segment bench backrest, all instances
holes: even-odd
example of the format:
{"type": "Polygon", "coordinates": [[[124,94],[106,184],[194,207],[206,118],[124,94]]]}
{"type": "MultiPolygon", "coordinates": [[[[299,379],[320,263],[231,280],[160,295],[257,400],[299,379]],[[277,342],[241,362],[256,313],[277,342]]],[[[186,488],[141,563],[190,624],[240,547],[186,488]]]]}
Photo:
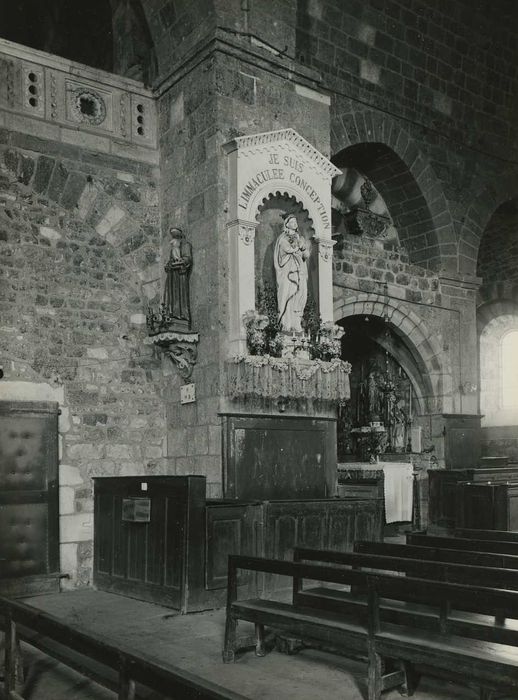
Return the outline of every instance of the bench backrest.
{"type": "MultiPolygon", "coordinates": [[[[515,618],[518,613],[518,592],[454,583],[447,583],[407,577],[398,579],[372,573],[368,578],[369,602],[369,632],[374,633],[380,629],[380,598],[405,601],[413,589],[421,587],[427,591],[427,607],[436,614],[439,619],[439,630],[448,631],[448,619],[452,609],[469,609],[488,614],[500,612],[515,618]]],[[[503,628],[499,631],[496,627],[494,640],[497,643],[504,643],[509,644],[509,639],[503,628]]],[[[477,633],[473,630],[470,637],[477,633]]]]}
{"type": "Polygon", "coordinates": [[[407,544],[396,544],[383,542],[357,541],[354,545],[354,551],[359,553],[378,554],[416,559],[425,559],[445,562],[512,569],[518,569],[518,555],[514,555],[484,552],[477,552],[455,549],[450,549],[439,547],[429,547],[407,544]]]}
{"type": "Polygon", "coordinates": [[[239,555],[228,555],[228,593],[229,599],[235,600],[237,596],[237,573],[238,569],[290,577],[295,580],[309,579],[316,581],[323,581],[345,585],[359,585],[366,584],[365,573],[355,570],[335,567],[331,567],[258,557],[239,555]]]}
{"type": "Polygon", "coordinates": [[[471,551],[488,552],[494,552],[504,554],[509,554],[518,555],[518,543],[488,540],[483,540],[453,537],[440,536],[420,534],[407,534],[407,543],[429,547],[438,547],[471,551]]]}
{"type": "MultiPolygon", "coordinates": [[[[420,578],[383,574],[374,574],[342,567],[333,567],[238,555],[230,555],[228,559],[229,575],[227,616],[231,612],[232,604],[237,598],[237,573],[239,569],[283,575],[333,583],[342,583],[348,585],[365,585],[369,590],[369,624],[372,631],[380,628],[379,597],[402,601],[412,600],[415,591],[426,591],[426,604],[432,612],[437,615],[440,629],[448,630],[448,617],[452,609],[475,611],[482,614],[518,618],[518,591],[503,590],[457,583],[450,583],[420,578]]],[[[502,627],[502,640],[510,643],[502,627]]],[[[476,638],[477,633],[474,629],[469,635],[476,638]]],[[[494,641],[499,642],[498,633],[494,641]]]]}
{"type": "Polygon", "coordinates": [[[477,529],[455,528],[454,533],[455,537],[479,540],[492,540],[506,542],[513,542],[518,543],[518,532],[514,531],[490,530],[477,529]]]}
{"type": "MultiPolygon", "coordinates": [[[[315,550],[307,548],[294,548],[294,561],[316,561],[328,564],[334,564],[374,570],[400,572],[410,576],[435,580],[464,583],[477,582],[478,585],[493,588],[504,588],[518,591],[518,570],[486,567],[464,564],[452,563],[423,559],[415,559],[378,554],[346,553],[327,550],[315,550]]],[[[294,593],[300,590],[299,579],[295,578],[294,583],[294,593]]],[[[421,598],[420,593],[416,597],[421,598]]],[[[426,599],[426,592],[423,597],[426,599]]]]}
{"type": "MultiPolygon", "coordinates": [[[[72,624],[68,624],[48,613],[19,601],[0,597],[0,615],[4,618],[3,623],[7,639],[16,640],[18,624],[43,637],[50,639],[82,655],[114,670],[119,673],[119,698],[131,697],[126,691],[130,682],[138,682],[152,689],[162,697],[175,697],[195,700],[246,700],[245,696],[221,686],[186,670],[169,664],[166,666],[153,658],[130,650],[105,638],[77,630],[72,624]]],[[[6,645],[6,677],[7,687],[14,686],[14,657],[17,653],[16,645],[11,642],[6,645]]],[[[67,664],[67,659],[60,656],[60,660],[67,664]]],[[[14,693],[8,697],[22,697],[14,693]]],[[[100,677],[97,682],[103,683],[100,677]]],[[[104,682],[107,687],[112,685],[104,682]]]]}

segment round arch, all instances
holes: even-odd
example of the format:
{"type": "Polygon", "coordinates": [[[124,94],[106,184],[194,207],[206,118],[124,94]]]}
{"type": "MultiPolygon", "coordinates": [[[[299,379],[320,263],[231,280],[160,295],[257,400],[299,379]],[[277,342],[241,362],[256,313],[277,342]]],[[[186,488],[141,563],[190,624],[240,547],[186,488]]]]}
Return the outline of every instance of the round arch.
{"type": "Polygon", "coordinates": [[[331,133],[332,159],[335,164],[339,156],[349,149],[358,149],[356,155],[360,155],[362,147],[374,154],[374,147],[379,148],[385,160],[380,166],[380,172],[376,172],[375,163],[371,165],[375,177],[369,176],[385,200],[394,219],[399,219],[398,224],[409,231],[407,238],[415,238],[411,255],[413,262],[433,268],[453,271],[457,270],[457,260],[451,253],[451,243],[456,240],[454,224],[443,189],[428,158],[421,152],[411,135],[396,122],[377,112],[371,111],[360,114],[342,114],[335,117],[331,133]],[[412,206],[403,207],[399,196],[397,201],[394,187],[409,188],[414,193],[412,206]],[[390,178],[394,178],[391,187],[383,186],[390,178]],[[384,175],[381,171],[381,167],[387,170],[384,175]]]}
{"type": "Polygon", "coordinates": [[[444,367],[441,348],[438,341],[429,330],[424,322],[412,310],[402,307],[400,302],[374,293],[361,293],[353,297],[347,297],[334,301],[334,319],[336,324],[350,316],[365,315],[375,316],[381,319],[386,318],[393,331],[402,338],[415,364],[415,368],[402,359],[401,364],[411,381],[422,411],[428,412],[445,410],[449,407],[444,406],[445,382],[447,376],[451,376],[449,369],[444,367]]]}
{"type": "Polygon", "coordinates": [[[494,213],[505,203],[518,197],[518,172],[514,169],[502,174],[498,179],[498,187],[493,183],[482,186],[474,197],[463,218],[463,223],[459,233],[458,254],[458,272],[466,274],[476,275],[479,248],[482,237],[494,213]]]}

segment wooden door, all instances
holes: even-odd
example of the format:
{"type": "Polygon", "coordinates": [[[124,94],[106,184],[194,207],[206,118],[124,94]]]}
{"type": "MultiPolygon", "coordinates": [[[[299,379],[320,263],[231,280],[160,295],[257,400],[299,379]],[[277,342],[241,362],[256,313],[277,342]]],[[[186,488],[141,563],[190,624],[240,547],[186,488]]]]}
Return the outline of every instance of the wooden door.
{"type": "Polygon", "coordinates": [[[22,595],[56,589],[58,585],[59,561],[58,476],[58,404],[53,402],[30,402],[0,401],[0,592],[9,595],[22,595]]]}

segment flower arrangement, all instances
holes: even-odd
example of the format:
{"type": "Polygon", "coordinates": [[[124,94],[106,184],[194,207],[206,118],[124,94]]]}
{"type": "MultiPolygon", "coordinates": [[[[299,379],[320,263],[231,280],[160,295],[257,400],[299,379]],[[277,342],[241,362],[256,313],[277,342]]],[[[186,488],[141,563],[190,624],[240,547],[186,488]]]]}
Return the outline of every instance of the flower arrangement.
{"type": "MultiPolygon", "coordinates": [[[[267,355],[273,358],[282,358],[286,340],[286,334],[282,332],[278,320],[277,298],[275,290],[270,284],[264,284],[257,290],[257,310],[247,311],[243,316],[243,322],[246,330],[247,346],[250,355],[267,355]]],[[[310,360],[320,360],[328,362],[341,356],[341,339],[344,334],[344,329],[330,321],[322,323],[317,307],[313,298],[309,296],[304,313],[302,323],[304,334],[298,341],[299,350],[303,350],[310,360]]]]}
{"type": "Polygon", "coordinates": [[[343,328],[331,322],[325,322],[320,324],[319,332],[313,344],[313,357],[321,359],[325,361],[330,361],[341,356],[341,339],[345,332],[343,328]]]}
{"type": "Polygon", "coordinates": [[[269,322],[268,317],[253,310],[248,310],[243,316],[243,322],[246,330],[247,344],[250,354],[255,355],[259,355],[264,354],[267,350],[267,336],[266,332],[269,322]]]}

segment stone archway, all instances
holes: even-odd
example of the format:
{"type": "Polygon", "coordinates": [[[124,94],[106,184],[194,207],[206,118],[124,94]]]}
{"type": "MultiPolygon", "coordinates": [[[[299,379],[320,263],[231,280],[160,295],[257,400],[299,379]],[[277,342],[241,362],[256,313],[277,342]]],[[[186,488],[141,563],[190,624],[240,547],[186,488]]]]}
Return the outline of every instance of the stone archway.
{"type": "Polygon", "coordinates": [[[331,134],[333,161],[347,150],[364,148],[372,153],[374,147],[380,147],[385,163],[373,163],[373,184],[378,187],[390,210],[396,205],[396,214],[408,229],[410,237],[414,238],[412,261],[435,269],[456,270],[457,265],[456,258],[451,255],[451,243],[456,240],[454,224],[443,189],[428,158],[421,152],[410,133],[385,115],[377,112],[354,113],[354,115],[345,113],[334,116],[331,134]],[[397,177],[400,186],[409,188],[415,195],[415,208],[405,209],[405,202],[397,201],[395,189],[387,183],[391,176],[397,177]],[[387,170],[385,179],[377,165],[381,165],[387,170]]]}
{"type": "Polygon", "coordinates": [[[387,320],[393,330],[402,337],[415,363],[417,370],[409,365],[405,366],[403,358],[402,366],[409,376],[423,413],[432,413],[449,410],[449,406],[445,406],[445,391],[451,383],[451,370],[444,366],[442,350],[438,342],[421,318],[402,303],[378,294],[361,293],[354,296],[336,299],[334,305],[334,319],[337,323],[347,317],[359,315],[375,316],[387,320]]]}
{"type": "Polygon", "coordinates": [[[480,241],[493,215],[502,205],[518,196],[518,173],[515,169],[501,175],[498,180],[498,188],[492,183],[481,188],[473,199],[471,204],[463,218],[462,228],[460,229],[458,247],[459,272],[472,275],[476,274],[480,241]]]}

